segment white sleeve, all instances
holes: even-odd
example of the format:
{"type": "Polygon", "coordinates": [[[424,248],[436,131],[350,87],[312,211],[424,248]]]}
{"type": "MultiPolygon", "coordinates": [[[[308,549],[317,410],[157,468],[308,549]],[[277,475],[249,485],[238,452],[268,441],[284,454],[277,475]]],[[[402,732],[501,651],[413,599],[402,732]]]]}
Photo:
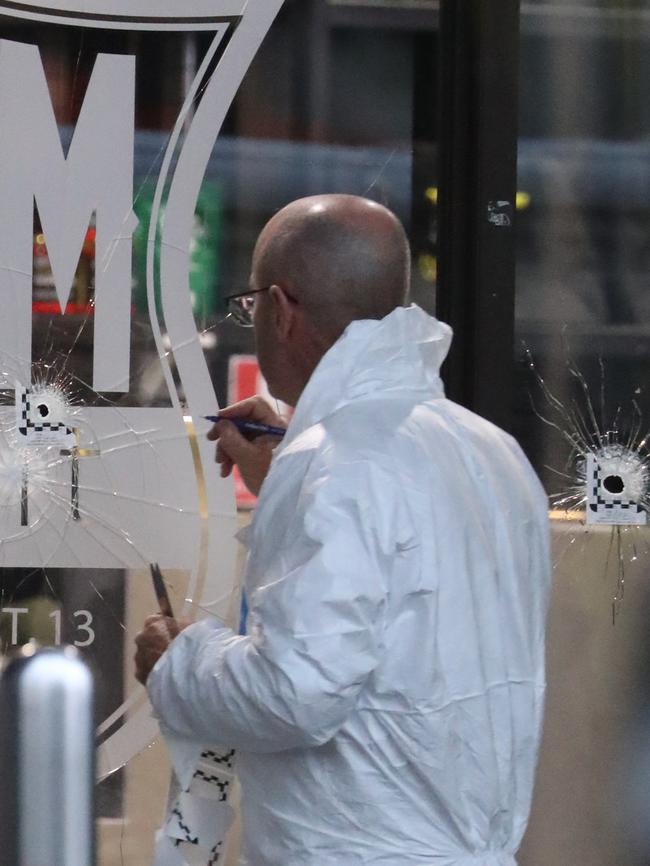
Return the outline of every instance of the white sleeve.
{"type": "Polygon", "coordinates": [[[366,679],[376,666],[381,650],[383,613],[387,595],[387,580],[394,547],[388,505],[391,495],[375,466],[359,461],[306,482],[297,501],[292,503],[291,531],[278,546],[250,598],[249,635],[243,637],[204,622],[193,625],[178,636],[150,674],[148,688],[153,706],[164,725],[178,735],[260,752],[323,744],[330,739],[347,718],[366,679]]]}

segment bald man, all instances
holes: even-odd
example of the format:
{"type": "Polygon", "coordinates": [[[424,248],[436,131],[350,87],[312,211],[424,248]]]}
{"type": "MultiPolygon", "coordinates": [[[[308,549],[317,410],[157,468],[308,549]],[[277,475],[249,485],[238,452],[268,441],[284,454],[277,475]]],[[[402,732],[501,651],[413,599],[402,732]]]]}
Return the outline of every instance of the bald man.
{"type": "Polygon", "coordinates": [[[236,463],[259,500],[251,529],[245,588],[250,607],[246,637],[204,620],[179,632],[176,623],[154,616],[137,639],[136,668],[164,725],[179,736],[236,747],[243,794],[243,862],[249,866],[354,866],[359,865],[512,866],[528,819],[540,732],[544,689],[544,628],[549,582],[547,499],[536,477],[513,438],[445,398],[438,371],[452,341],[450,329],[407,302],[410,256],[403,228],[392,213],[369,200],[339,195],[300,199],[279,212],[262,231],[255,248],[248,295],[239,301],[254,323],[259,362],[272,395],[296,407],[283,439],[245,439],[228,418],[243,417],[281,426],[272,408],[257,398],[225,409],[211,433],[224,477],[236,463]]]}

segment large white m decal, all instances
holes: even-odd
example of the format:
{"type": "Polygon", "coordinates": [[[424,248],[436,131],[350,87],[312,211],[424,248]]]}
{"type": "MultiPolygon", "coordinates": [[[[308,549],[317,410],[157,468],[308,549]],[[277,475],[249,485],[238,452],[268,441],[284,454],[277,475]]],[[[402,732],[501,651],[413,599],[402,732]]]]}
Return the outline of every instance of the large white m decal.
{"type": "Polygon", "coordinates": [[[65,310],[91,214],[96,215],[96,247],[93,388],[97,391],[127,391],[129,380],[132,233],[137,223],[132,212],[133,194],[135,62],[134,56],[98,54],[68,153],[64,155],[38,47],[0,39],[0,354],[0,385],[12,387],[17,367],[26,382],[30,381],[33,218],[36,201],[47,246],[61,310],[65,310]],[[1,359],[11,357],[15,363],[12,376],[1,359]]]}

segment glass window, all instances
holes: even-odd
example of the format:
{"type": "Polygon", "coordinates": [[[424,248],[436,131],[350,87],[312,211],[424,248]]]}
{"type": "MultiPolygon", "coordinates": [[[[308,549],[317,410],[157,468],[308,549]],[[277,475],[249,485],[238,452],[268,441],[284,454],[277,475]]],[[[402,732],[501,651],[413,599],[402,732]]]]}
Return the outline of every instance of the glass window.
{"type": "Polygon", "coordinates": [[[516,352],[519,380],[515,430],[552,496],[555,582],[549,629],[548,698],[545,735],[532,818],[521,857],[521,864],[576,862],[642,864],[648,859],[647,791],[633,768],[646,761],[647,688],[641,666],[647,644],[647,600],[648,530],[634,500],[647,501],[647,433],[650,426],[649,244],[650,124],[650,5],[646,2],[625,3],[585,2],[522,3],[520,134],[518,162],[519,215],[517,229],[516,352]],[[619,525],[584,523],[616,508],[619,525]]]}
{"type": "MultiPolygon", "coordinates": [[[[241,2],[244,21],[235,13],[197,22],[191,15],[163,28],[134,8],[131,25],[99,13],[97,20],[7,7],[0,19],[0,81],[6,166],[18,167],[18,179],[1,170],[4,235],[3,289],[17,301],[2,325],[0,430],[3,542],[0,552],[0,640],[3,654],[33,637],[43,644],[74,642],[97,674],[99,730],[99,864],[150,865],[155,831],[163,819],[170,769],[159,744],[147,749],[156,734],[142,690],[133,680],[132,640],[146,615],[157,608],[149,567],[159,561],[175,612],[195,613],[202,606],[235,624],[238,612],[234,531],[238,522],[228,485],[218,481],[201,416],[223,403],[265,389],[254,360],[252,334],[229,321],[224,299],[247,287],[252,249],[258,232],[274,212],[294,198],[331,191],[366,195],[393,208],[411,231],[415,266],[413,297],[432,310],[436,269],[434,140],[436,33],[435,4],[364,4],[286,0],[272,24],[268,0],[241,2]],[[264,40],[246,37],[246,21],[255,17],[271,25],[264,40]],[[22,394],[28,407],[23,435],[18,414],[22,394]],[[44,438],[41,421],[60,437],[44,438]]],[[[239,484],[239,505],[252,504],[239,484]]]]}

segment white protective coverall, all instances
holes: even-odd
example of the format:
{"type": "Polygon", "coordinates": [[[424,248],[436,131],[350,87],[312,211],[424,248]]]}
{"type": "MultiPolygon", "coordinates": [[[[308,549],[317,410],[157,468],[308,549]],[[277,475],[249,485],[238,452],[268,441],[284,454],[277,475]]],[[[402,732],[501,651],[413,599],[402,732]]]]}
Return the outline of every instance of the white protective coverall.
{"type": "Polygon", "coordinates": [[[544,631],[549,583],[547,501],[540,484],[516,442],[493,425],[446,399],[438,372],[450,344],[451,330],[415,306],[395,309],[386,319],[355,321],[321,360],[304,391],[262,489],[252,526],[245,583],[251,610],[246,637],[204,621],[183,630],[154,668],[147,682],[151,700],[163,724],[178,735],[236,747],[243,794],[243,863],[253,866],[401,866],[512,866],[528,818],[540,733],[544,692],[544,631]]]}

